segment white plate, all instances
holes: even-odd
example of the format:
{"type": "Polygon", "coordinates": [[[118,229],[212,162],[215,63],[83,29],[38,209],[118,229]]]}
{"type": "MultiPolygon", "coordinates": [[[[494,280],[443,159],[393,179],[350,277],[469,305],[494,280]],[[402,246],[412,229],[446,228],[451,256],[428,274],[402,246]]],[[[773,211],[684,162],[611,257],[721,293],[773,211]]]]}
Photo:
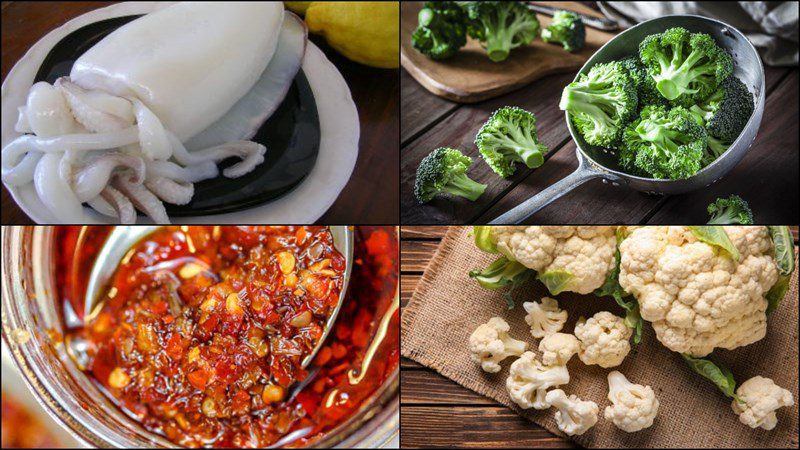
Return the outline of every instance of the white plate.
{"type": "MultiPolygon", "coordinates": [[[[348,87],[342,76],[319,48],[309,41],[302,67],[313,92],[318,112],[321,132],[319,153],[314,168],[302,183],[281,198],[241,211],[217,215],[190,217],[176,217],[172,219],[182,224],[200,224],[204,223],[227,224],[313,223],[332,205],[350,178],[357,159],[360,130],[358,115],[348,87]]],[[[30,48],[11,70],[2,85],[2,135],[0,140],[3,147],[21,134],[13,130],[17,119],[17,108],[25,103],[28,91],[42,62],[51,49],[68,34],[91,23],[121,16],[147,14],[175,2],[127,2],[92,11],[73,19],[49,33],[30,48]]],[[[32,184],[21,187],[6,186],[18,205],[36,222],[42,224],[56,224],[60,221],[50,213],[40,201],[32,184]]],[[[84,207],[85,224],[108,223],[109,219],[84,207]]]]}

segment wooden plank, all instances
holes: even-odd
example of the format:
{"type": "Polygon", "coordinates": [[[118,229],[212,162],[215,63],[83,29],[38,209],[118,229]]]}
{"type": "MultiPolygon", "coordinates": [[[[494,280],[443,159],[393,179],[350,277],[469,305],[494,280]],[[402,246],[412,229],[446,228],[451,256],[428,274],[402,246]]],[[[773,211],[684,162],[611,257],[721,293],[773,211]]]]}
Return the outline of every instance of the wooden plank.
{"type": "Polygon", "coordinates": [[[406,145],[459,108],[458,104],[430,94],[405,70],[401,69],[401,117],[400,146],[406,145]]]}
{"type": "Polygon", "coordinates": [[[416,288],[422,276],[421,274],[404,274],[401,279],[400,294],[401,303],[401,307],[405,307],[410,300],[412,295],[416,288]]]}
{"type": "Polygon", "coordinates": [[[474,392],[431,370],[408,370],[401,373],[402,392],[400,401],[402,405],[425,405],[436,404],[459,405],[498,405],[495,401],[474,392]]]}
{"type": "Polygon", "coordinates": [[[571,442],[555,436],[505,407],[490,407],[401,406],[401,447],[406,448],[565,448],[577,448],[571,442]]]}
{"type": "Polygon", "coordinates": [[[431,94],[421,85],[404,69],[400,69],[400,146],[404,147],[450,115],[459,108],[459,104],[431,94]]]}
{"type": "Polygon", "coordinates": [[[401,241],[401,272],[423,272],[438,247],[439,242],[423,241],[401,241]]]}
{"type": "Polygon", "coordinates": [[[449,227],[444,225],[440,225],[436,226],[407,226],[401,227],[401,239],[441,239],[446,233],[449,227]]]}
{"type": "Polygon", "coordinates": [[[422,370],[429,370],[420,364],[412,360],[405,358],[401,357],[400,361],[400,365],[402,370],[411,370],[415,369],[422,370]]]}

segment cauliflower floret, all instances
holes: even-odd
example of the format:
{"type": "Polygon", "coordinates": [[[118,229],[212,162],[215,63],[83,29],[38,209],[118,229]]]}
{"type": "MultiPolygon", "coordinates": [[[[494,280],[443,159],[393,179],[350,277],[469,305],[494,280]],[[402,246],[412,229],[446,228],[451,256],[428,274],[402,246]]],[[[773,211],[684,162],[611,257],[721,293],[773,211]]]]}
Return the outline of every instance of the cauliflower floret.
{"type": "Polygon", "coordinates": [[[724,229],[741,256],[738,262],[721,248],[699,241],[689,227],[671,226],[634,228],[620,246],[621,259],[619,281],[621,287],[637,298],[642,318],[651,322],[659,340],[669,349],[697,357],[706,356],[716,348],[732,349],[753,343],[763,338],[766,332],[766,294],[778,279],[777,265],[773,257],[772,244],[767,227],[757,226],[729,226],[724,229]]]}
{"type": "Polygon", "coordinates": [[[567,397],[564,391],[560,389],[556,389],[549,392],[546,396],[546,401],[553,406],[559,409],[555,414],[555,419],[560,430],[570,436],[582,434],[595,425],[598,419],[598,413],[599,409],[596,403],[589,401],[583,401],[573,394],[567,397]]]}
{"type": "Polygon", "coordinates": [[[492,228],[492,237],[499,251],[507,257],[520,263],[538,272],[539,277],[548,287],[553,295],[566,291],[588,294],[600,287],[615,264],[616,240],[615,226],[496,226],[492,228]]]}
{"type": "Polygon", "coordinates": [[[620,429],[627,432],[636,432],[651,426],[658,412],[659,402],[651,387],[632,383],[621,373],[617,371],[613,371],[608,374],[609,391],[608,398],[614,405],[605,408],[604,415],[607,420],[611,420],[620,429]]]}
{"type": "Polygon", "coordinates": [[[511,326],[501,318],[497,317],[493,317],[486,324],[482,324],[471,334],[469,343],[471,354],[471,358],[475,363],[480,363],[483,370],[490,373],[495,373],[500,371],[500,362],[510,356],[520,356],[527,348],[527,343],[522,341],[516,340],[508,336],[508,332],[511,326]]]}
{"type": "Polygon", "coordinates": [[[596,364],[604,368],[614,367],[620,365],[631,349],[629,339],[633,331],[625,325],[624,319],[606,311],[600,311],[588,320],[581,318],[576,325],[574,332],[580,343],[579,358],[587,365],[596,364]]]}
{"type": "Polygon", "coordinates": [[[753,428],[762,428],[766,430],[773,430],[777,424],[776,410],[782,407],[790,407],[794,405],[793,396],[791,392],[776,385],[772,379],[756,376],[741,384],[735,393],[745,403],[739,403],[735,398],[732,403],[732,409],[738,415],[741,422],[753,428]]]}
{"type": "Polygon", "coordinates": [[[525,317],[526,322],[531,326],[531,334],[536,338],[542,338],[550,334],[555,333],[561,330],[568,317],[567,312],[560,309],[558,303],[555,299],[547,297],[543,297],[541,303],[537,302],[527,302],[523,303],[523,307],[528,314],[525,317]]]}
{"type": "Polygon", "coordinates": [[[526,352],[510,366],[510,375],[507,379],[506,386],[512,400],[522,408],[527,409],[532,407],[536,409],[547,409],[550,405],[545,399],[547,389],[569,383],[569,374],[565,366],[559,366],[545,367],[537,360],[533,352],[526,352]]]}
{"type": "Polygon", "coordinates": [[[574,335],[562,333],[554,333],[541,340],[538,348],[543,355],[542,360],[543,364],[550,366],[556,365],[565,366],[570,359],[580,350],[580,344],[578,340],[574,335]]]}

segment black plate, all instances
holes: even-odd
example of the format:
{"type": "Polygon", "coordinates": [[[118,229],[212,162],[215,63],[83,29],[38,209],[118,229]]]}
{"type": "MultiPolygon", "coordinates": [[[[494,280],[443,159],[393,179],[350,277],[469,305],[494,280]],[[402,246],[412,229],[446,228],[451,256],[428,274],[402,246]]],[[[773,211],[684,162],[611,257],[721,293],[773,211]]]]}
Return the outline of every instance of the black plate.
{"type": "MultiPolygon", "coordinates": [[[[280,106],[262,126],[252,140],[265,145],[267,149],[264,162],[244,176],[234,179],[228,179],[221,175],[221,170],[239,161],[235,157],[220,163],[220,176],[194,184],[195,191],[193,199],[189,204],[181,206],[165,204],[168,216],[194,216],[226,213],[238,211],[271,201],[287,193],[299,184],[312,170],[319,152],[320,142],[320,126],[318,113],[312,90],[305,75],[301,69],[280,106]]],[[[34,82],[45,81],[53,84],[59,77],[68,76],[75,61],[85,52],[106,36],[121,26],[141,16],[127,16],[97,22],[83,27],[69,34],[56,44],[44,60],[34,82]]]]}

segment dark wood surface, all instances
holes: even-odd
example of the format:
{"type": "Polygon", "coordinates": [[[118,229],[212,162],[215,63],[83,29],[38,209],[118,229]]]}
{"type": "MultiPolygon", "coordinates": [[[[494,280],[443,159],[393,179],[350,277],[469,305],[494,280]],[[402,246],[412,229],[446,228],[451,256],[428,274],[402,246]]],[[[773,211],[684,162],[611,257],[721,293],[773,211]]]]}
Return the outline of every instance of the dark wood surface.
{"type": "MultiPolygon", "coordinates": [[[[405,70],[401,68],[401,222],[405,224],[432,224],[485,223],[565,177],[577,168],[576,149],[558,105],[563,87],[573,80],[574,72],[548,76],[512,93],[476,104],[461,105],[434,96],[417,83],[405,70]],[[530,171],[518,164],[517,173],[509,179],[501,179],[482,161],[473,141],[478,130],[494,110],[504,106],[517,106],[530,110],[536,115],[539,138],[550,150],[542,167],[530,171]],[[469,172],[470,177],[489,186],[477,202],[446,196],[437,197],[428,204],[420,205],[413,196],[415,171],[422,158],[435,148],[444,146],[458,148],[475,161],[469,172]]],[[[736,193],[748,201],[754,212],[756,222],[765,224],[798,223],[798,69],[765,67],[766,99],[764,114],[757,138],[742,161],[721,180],[711,186],[687,194],[672,196],[652,196],[595,179],[575,189],[528,219],[530,223],[545,224],[584,223],[703,223],[707,220],[706,207],[717,198],[736,193]]]]}
{"type": "MultiPolygon", "coordinates": [[[[451,380],[409,359],[401,358],[401,446],[405,448],[436,447],[507,448],[539,448],[574,447],[573,443],[552,434],[535,424],[519,416],[510,409],[459,385],[451,380]]],[[[401,309],[407,305],[424,271],[447,230],[448,226],[402,226],[401,231],[401,309]]],[[[796,244],[798,239],[798,226],[792,226],[791,230],[796,244]]]]}
{"type": "MultiPolygon", "coordinates": [[[[334,51],[317,36],[312,36],[312,41],[319,46],[342,74],[348,83],[359,114],[361,129],[359,156],[353,175],[337,200],[318,222],[326,224],[369,223],[397,223],[399,215],[399,174],[396,166],[399,156],[399,119],[400,73],[396,70],[385,70],[372,68],[349,61],[334,51]]],[[[72,18],[91,10],[109,5],[116,2],[2,2],[2,74],[3,80],[13,66],[29,48],[43,36],[72,18]]],[[[16,204],[3,185],[0,201],[3,224],[31,224],[31,220],[16,204]]]]}
{"type": "MultiPolygon", "coordinates": [[[[463,387],[431,370],[409,359],[401,358],[401,448],[459,447],[506,448],[574,448],[571,442],[553,435],[546,430],[518,415],[506,407],[463,387]]],[[[413,227],[405,226],[401,228],[401,308],[406,306],[423,272],[436,250],[448,227],[443,226],[413,227]]]]}

